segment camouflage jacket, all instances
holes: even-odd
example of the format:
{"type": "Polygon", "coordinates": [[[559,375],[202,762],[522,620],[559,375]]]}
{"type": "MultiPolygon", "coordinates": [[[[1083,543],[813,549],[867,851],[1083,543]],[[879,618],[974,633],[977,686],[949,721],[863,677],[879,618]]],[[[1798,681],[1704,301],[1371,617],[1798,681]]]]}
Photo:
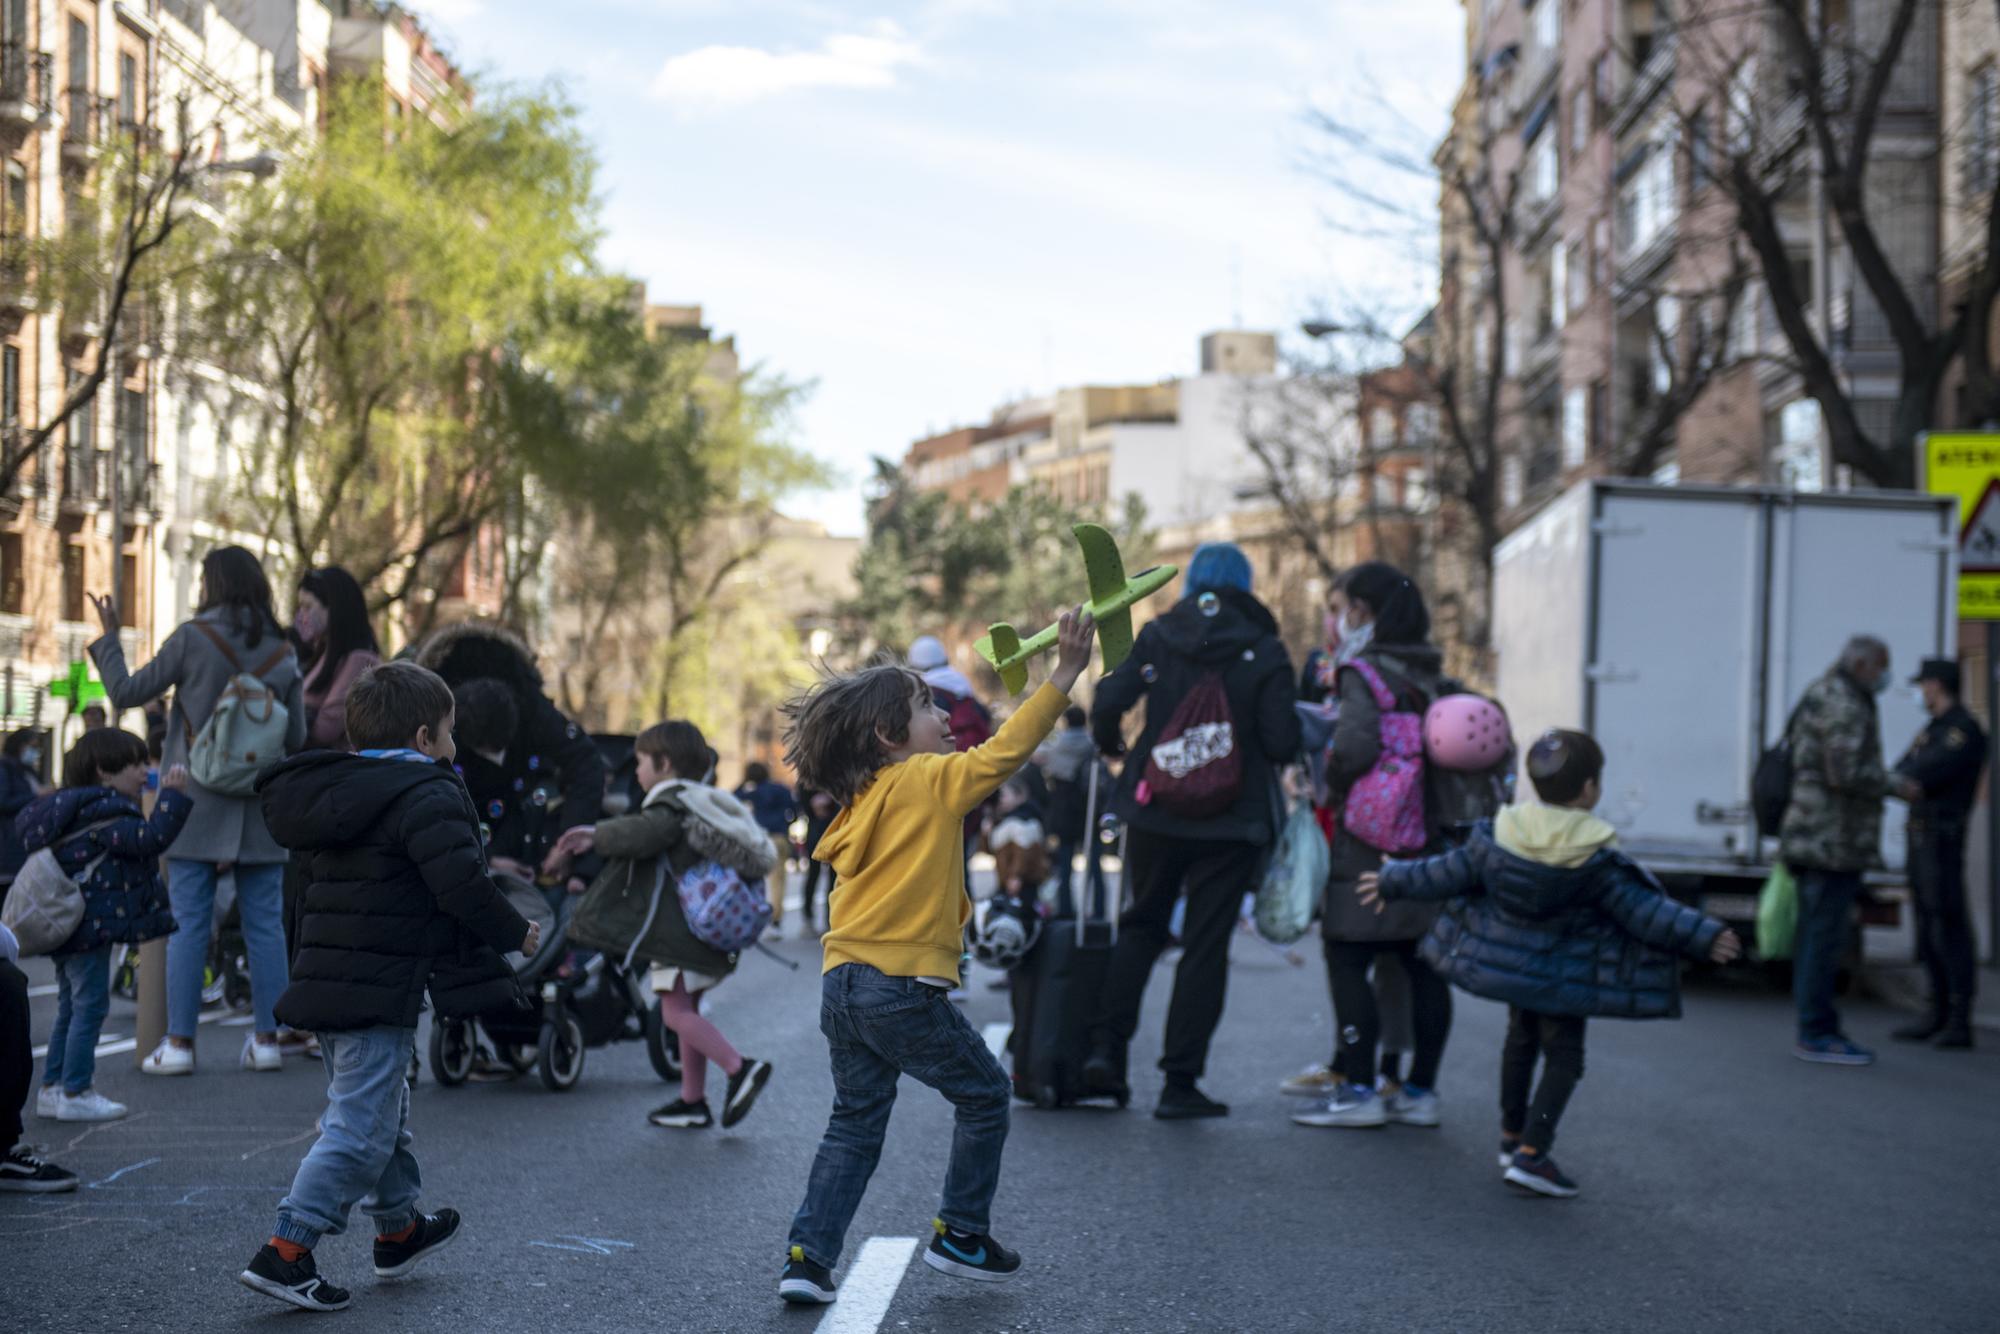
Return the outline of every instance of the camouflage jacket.
{"type": "Polygon", "coordinates": [[[1790,727],[1794,784],[1781,827],[1781,855],[1792,868],[1857,872],[1880,865],[1880,825],[1890,781],[1884,764],[1876,704],[1872,695],[1837,668],[1808,687],[1790,727]]]}

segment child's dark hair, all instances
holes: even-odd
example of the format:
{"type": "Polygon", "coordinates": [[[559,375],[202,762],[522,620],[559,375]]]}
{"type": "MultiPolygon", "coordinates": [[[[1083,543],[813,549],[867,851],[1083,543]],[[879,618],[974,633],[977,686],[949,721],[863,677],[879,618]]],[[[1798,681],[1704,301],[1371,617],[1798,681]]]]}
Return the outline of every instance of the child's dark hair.
{"type": "Polygon", "coordinates": [[[635,738],[634,752],[667,762],[675,778],[700,784],[712,766],[712,751],[699,728],[688,720],[671,720],[648,727],[635,738]]]}
{"type": "Polygon", "coordinates": [[[750,784],[755,784],[759,785],[771,781],[771,773],[767,765],[760,762],[751,762],[745,766],[745,781],[750,784]]]}
{"type": "Polygon", "coordinates": [[[456,705],[455,731],[460,743],[472,751],[491,754],[505,751],[512,742],[519,724],[519,712],[513,690],[506,682],[490,677],[478,677],[463,682],[452,690],[456,705]]]}
{"type": "Polygon", "coordinates": [[[1088,718],[1087,714],[1081,706],[1071,705],[1064,710],[1063,721],[1066,727],[1073,729],[1081,728],[1087,725],[1088,718]]]}
{"type": "Polygon", "coordinates": [[[348,695],[346,719],[349,742],[358,750],[385,749],[409,746],[420,728],[429,727],[436,737],[455,710],[452,692],[439,675],[410,661],[391,661],[371,667],[357,678],[348,695]]]}
{"type": "Polygon", "coordinates": [[[1563,729],[1549,729],[1532,745],[1527,758],[1527,771],[1536,792],[1544,802],[1553,805],[1567,805],[1576,801],[1590,783],[1601,779],[1606,759],[1600,746],[1588,733],[1563,729]]]}
{"type": "Polygon", "coordinates": [[[930,697],[921,674],[899,665],[883,664],[828,678],[781,706],[787,721],[784,758],[802,785],[827,793],[844,807],[866,788],[888,760],[881,736],[899,744],[907,739],[917,699],[930,697]]]}
{"type": "Polygon", "coordinates": [[[66,787],[77,788],[101,785],[108,776],[136,765],[146,765],[149,759],[145,740],[122,729],[106,727],[84,732],[65,758],[64,783],[66,787]]]}

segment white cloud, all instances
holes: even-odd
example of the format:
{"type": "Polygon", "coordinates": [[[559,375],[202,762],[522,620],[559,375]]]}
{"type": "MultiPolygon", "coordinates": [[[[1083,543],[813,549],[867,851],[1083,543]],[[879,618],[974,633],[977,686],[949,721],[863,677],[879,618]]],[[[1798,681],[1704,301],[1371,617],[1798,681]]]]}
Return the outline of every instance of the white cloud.
{"type": "Polygon", "coordinates": [[[742,46],[710,45],[668,59],[654,79],[650,91],[654,97],[689,111],[726,109],[798,91],[821,88],[874,89],[893,87],[901,68],[921,63],[923,51],[897,25],[884,19],[861,33],[837,34],[826,39],[817,50],[780,52],[742,46]]]}

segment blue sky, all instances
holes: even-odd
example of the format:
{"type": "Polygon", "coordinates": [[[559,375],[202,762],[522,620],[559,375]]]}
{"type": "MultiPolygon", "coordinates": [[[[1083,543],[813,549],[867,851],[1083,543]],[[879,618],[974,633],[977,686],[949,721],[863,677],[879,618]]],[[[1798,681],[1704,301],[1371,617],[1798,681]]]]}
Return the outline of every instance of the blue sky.
{"type": "Polygon", "coordinates": [[[603,162],[607,259],[648,282],[655,301],[698,302],[752,363],[817,386],[796,421],[798,441],[844,470],[846,482],[788,507],[858,533],[868,456],[899,455],[913,438],[984,417],[999,401],[1068,384],[1155,380],[1195,369],[1199,335],[1232,325],[1286,329],[1317,308],[1416,308],[1434,280],[1408,246],[1361,242],[1326,225],[1339,200],[1300,167],[1312,140],[1300,117],[1312,102],[1364,121],[1384,102],[1404,111],[1383,133],[1429,140],[1442,132],[1462,61],[1462,8],[1451,0],[930,0],[839,5],[799,0],[438,0],[413,4],[466,69],[524,83],[556,78],[576,102],[603,162]]]}

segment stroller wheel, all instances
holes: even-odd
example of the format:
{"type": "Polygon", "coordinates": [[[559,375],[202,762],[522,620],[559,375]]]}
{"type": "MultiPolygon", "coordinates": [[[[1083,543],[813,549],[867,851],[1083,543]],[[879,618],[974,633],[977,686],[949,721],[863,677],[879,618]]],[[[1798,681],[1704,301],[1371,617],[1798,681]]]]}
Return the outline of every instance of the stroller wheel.
{"type": "Polygon", "coordinates": [[[567,1091],[579,1081],[584,1065],[584,1039],[581,1024],[575,1015],[565,1011],[556,1019],[543,1024],[539,1044],[539,1071],[543,1084],[551,1091],[567,1091]]]}
{"type": "Polygon", "coordinates": [[[644,1021],[644,1033],[649,1059],[660,1078],[668,1082],[678,1082],[682,1076],[682,1064],[678,1035],[668,1028],[658,1010],[649,1010],[644,1021]]]}
{"type": "Polygon", "coordinates": [[[469,1077],[476,1052],[476,1042],[472,1025],[464,1020],[439,1018],[433,1024],[430,1045],[430,1062],[433,1073],[440,1085],[448,1087],[460,1085],[469,1077]]]}
{"type": "Polygon", "coordinates": [[[517,1072],[524,1074],[534,1068],[539,1058],[538,1046],[529,1044],[503,1044],[503,1056],[509,1066],[517,1072]]]}

